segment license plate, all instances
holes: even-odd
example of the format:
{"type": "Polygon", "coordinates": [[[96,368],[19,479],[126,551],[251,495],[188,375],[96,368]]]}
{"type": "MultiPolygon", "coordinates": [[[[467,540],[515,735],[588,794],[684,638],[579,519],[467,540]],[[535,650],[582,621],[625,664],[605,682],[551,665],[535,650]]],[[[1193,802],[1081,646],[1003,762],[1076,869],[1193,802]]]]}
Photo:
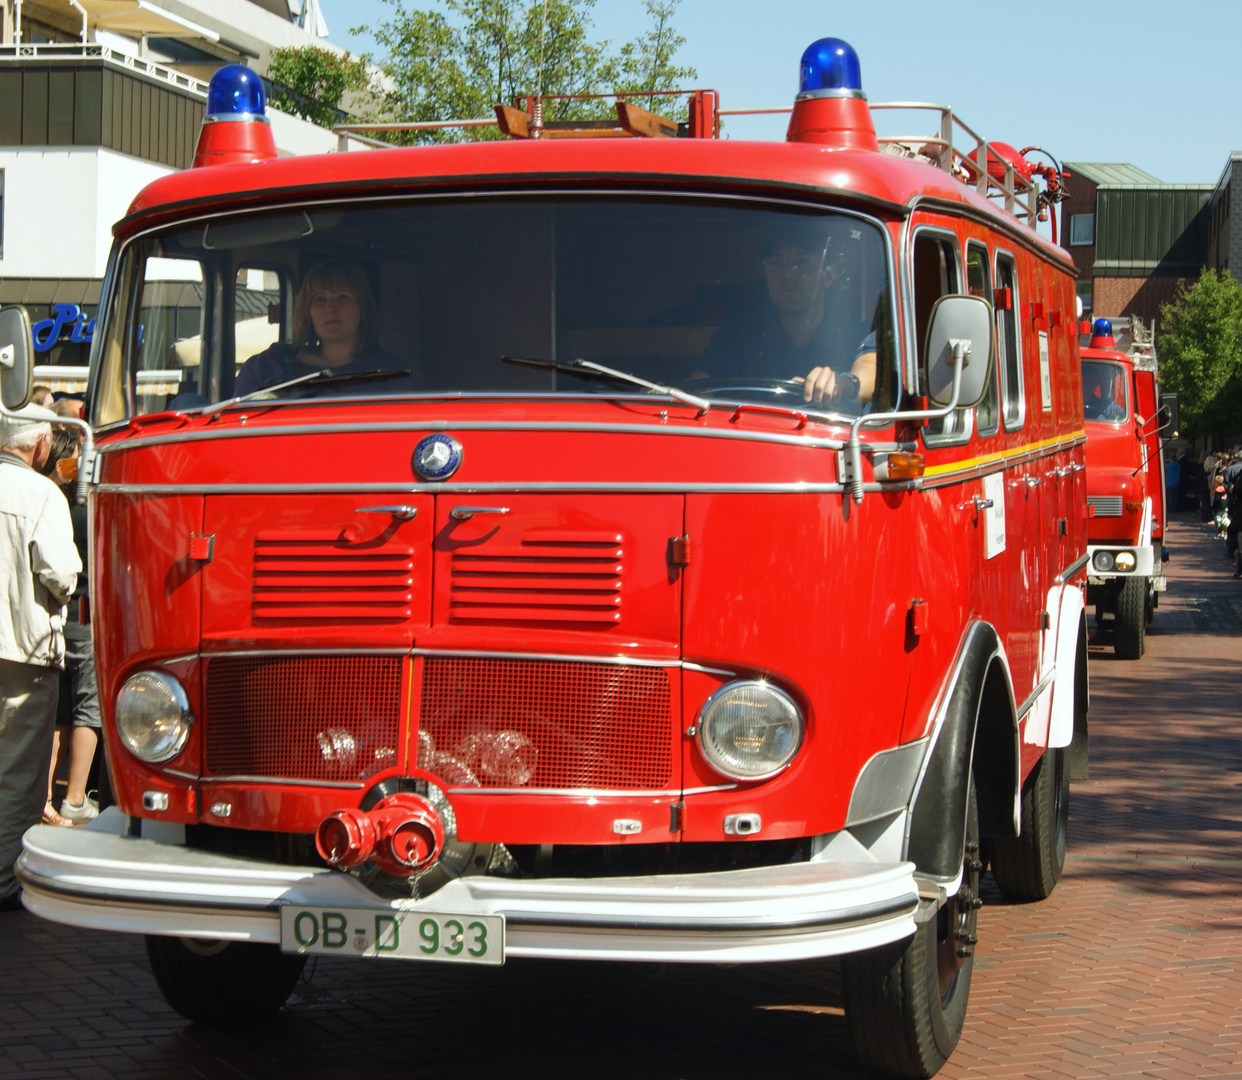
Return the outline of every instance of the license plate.
{"type": "Polygon", "coordinates": [[[302,907],[287,905],[281,908],[281,950],[292,953],[427,960],[481,964],[504,964],[504,916],[460,915],[419,911],[379,911],[367,909],[302,907]]]}

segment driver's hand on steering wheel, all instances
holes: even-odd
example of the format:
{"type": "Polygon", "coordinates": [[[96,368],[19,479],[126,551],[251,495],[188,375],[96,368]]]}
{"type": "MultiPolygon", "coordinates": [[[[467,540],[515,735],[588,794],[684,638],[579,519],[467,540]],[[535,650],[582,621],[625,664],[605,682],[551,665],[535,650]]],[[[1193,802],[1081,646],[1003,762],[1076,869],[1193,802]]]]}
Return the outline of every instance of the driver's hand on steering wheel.
{"type": "Polygon", "coordinates": [[[806,377],[795,377],[792,381],[804,383],[803,396],[805,402],[821,405],[826,402],[830,402],[838,396],[840,385],[838,374],[831,367],[815,367],[806,377]]]}

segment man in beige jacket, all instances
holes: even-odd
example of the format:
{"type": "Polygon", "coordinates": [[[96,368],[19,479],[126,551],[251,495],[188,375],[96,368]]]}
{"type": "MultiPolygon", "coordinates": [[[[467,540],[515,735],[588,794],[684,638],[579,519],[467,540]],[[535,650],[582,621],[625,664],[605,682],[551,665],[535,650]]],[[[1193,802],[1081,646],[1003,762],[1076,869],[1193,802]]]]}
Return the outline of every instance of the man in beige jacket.
{"type": "Polygon", "coordinates": [[[46,461],[51,447],[51,423],[58,419],[52,411],[30,404],[14,415],[0,416],[0,911],[17,909],[21,904],[12,866],[20,854],[22,833],[42,819],[59,692],[59,674],[64,662],[64,608],[83,566],[74,543],[68,503],[52,481],[37,471],[46,461]]]}

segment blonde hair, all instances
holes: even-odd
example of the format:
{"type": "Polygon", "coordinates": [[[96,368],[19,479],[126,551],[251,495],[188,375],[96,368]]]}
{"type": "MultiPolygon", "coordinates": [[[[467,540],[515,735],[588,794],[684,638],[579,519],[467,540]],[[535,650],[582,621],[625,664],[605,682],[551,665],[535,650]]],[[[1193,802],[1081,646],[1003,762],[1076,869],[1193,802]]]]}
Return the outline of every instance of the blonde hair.
{"type": "Polygon", "coordinates": [[[356,263],[341,259],[328,259],[314,265],[304,279],[295,299],[292,319],[293,343],[298,346],[318,347],[319,343],[310,314],[311,301],[315,290],[320,288],[347,290],[357,299],[360,309],[359,337],[361,353],[377,348],[380,328],[378,311],[366,275],[356,263]]]}

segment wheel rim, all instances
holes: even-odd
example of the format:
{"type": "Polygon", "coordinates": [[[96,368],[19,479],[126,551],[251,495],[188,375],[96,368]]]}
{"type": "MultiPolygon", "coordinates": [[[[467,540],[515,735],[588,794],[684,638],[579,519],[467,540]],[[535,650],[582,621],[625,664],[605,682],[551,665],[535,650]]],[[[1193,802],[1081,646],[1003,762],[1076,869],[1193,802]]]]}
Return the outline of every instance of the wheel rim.
{"type": "Polygon", "coordinates": [[[972,957],[977,939],[977,914],[982,902],[979,896],[982,864],[977,839],[968,839],[965,846],[962,882],[957,894],[943,905],[937,917],[937,973],[941,1007],[947,1007],[953,998],[959,976],[972,957]]]}

